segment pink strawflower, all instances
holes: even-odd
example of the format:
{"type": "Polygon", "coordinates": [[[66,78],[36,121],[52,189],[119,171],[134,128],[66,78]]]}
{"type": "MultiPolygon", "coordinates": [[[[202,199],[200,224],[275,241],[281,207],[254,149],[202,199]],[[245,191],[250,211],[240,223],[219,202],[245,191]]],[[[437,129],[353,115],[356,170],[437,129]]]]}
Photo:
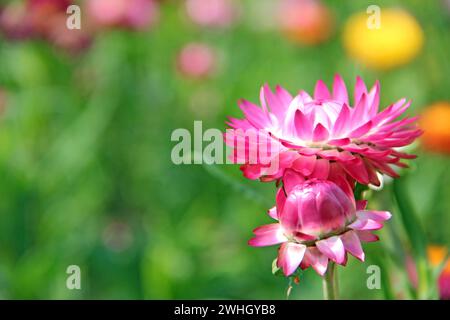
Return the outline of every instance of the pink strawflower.
{"type": "Polygon", "coordinates": [[[227,27],[233,24],[236,20],[239,14],[237,2],[233,0],[186,0],[186,10],[187,14],[192,21],[201,26],[208,27],[227,27]]]}
{"type": "Polygon", "coordinates": [[[263,86],[260,93],[261,107],[245,100],[238,102],[245,116],[244,120],[231,118],[227,124],[235,130],[229,130],[225,136],[226,143],[233,148],[232,160],[236,163],[243,163],[241,169],[247,178],[267,181],[280,179],[288,167],[308,178],[331,179],[335,176],[344,174],[350,184],[355,181],[364,184],[381,185],[377,173],[378,172],[394,177],[398,176],[392,166],[405,167],[401,160],[416,158],[396,149],[411,143],[423,132],[415,126],[417,117],[407,117],[400,120],[396,119],[408,109],[410,103],[402,99],[379,112],[380,88],[378,80],[369,92],[363,81],[357,76],[354,94],[354,106],[350,106],[346,87],[341,77],[336,74],[331,93],[322,80],[317,81],[313,97],[302,90],[294,97],[279,85],[273,93],[267,84],[263,86]],[[242,132],[237,134],[233,131],[256,131],[260,142],[265,140],[270,145],[269,164],[266,157],[259,157],[257,161],[250,161],[248,154],[254,152],[260,153],[261,143],[246,143],[244,153],[236,147],[236,141],[242,138],[242,132]],[[272,165],[277,161],[277,166],[272,165]]]}
{"type": "Polygon", "coordinates": [[[102,27],[122,27],[139,30],[142,30],[155,23],[159,15],[159,7],[155,0],[88,0],[87,3],[89,14],[95,24],[102,27]]]}
{"type": "Polygon", "coordinates": [[[183,47],[177,57],[177,65],[179,72],[183,75],[187,77],[194,78],[204,78],[209,76],[215,71],[217,58],[214,50],[209,46],[205,44],[199,43],[189,43],[183,47]]]}
{"type": "Polygon", "coordinates": [[[349,189],[345,191],[333,182],[315,179],[301,182],[302,178],[292,171],[289,171],[289,177],[284,180],[284,187],[278,190],[275,207],[269,210],[269,215],[279,222],[260,227],[254,230],[255,237],[248,242],[250,246],[267,246],[281,244],[278,254],[277,265],[286,276],[292,275],[299,266],[304,270],[310,266],[321,276],[326,272],[329,260],[341,265],[345,265],[347,261],[347,252],[364,262],[364,254],[360,241],[367,242],[377,241],[378,237],[370,232],[383,228],[383,222],[391,217],[391,213],[384,211],[365,211],[366,201],[355,201],[352,193],[349,189]]]}

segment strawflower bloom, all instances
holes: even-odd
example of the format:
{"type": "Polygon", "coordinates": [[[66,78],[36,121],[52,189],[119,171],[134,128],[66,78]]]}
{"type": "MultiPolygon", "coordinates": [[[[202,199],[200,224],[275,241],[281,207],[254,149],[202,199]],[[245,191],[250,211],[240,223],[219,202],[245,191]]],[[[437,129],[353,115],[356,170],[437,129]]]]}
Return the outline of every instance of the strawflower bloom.
{"type": "Polygon", "coordinates": [[[269,211],[269,215],[279,222],[259,227],[254,230],[255,237],[248,242],[252,246],[267,246],[281,244],[278,254],[277,265],[287,277],[295,272],[298,267],[305,269],[311,266],[319,275],[325,275],[330,260],[344,266],[347,261],[347,252],[364,262],[364,254],[360,241],[367,242],[377,241],[378,237],[371,232],[383,228],[383,221],[390,219],[391,213],[384,211],[365,211],[366,201],[355,201],[352,193],[343,191],[337,184],[330,181],[312,179],[305,182],[298,181],[296,174],[292,173],[294,175],[285,180],[284,187],[279,189],[276,199],[276,206],[269,211]]]}
{"type": "Polygon", "coordinates": [[[227,130],[225,141],[233,150],[232,161],[243,164],[241,168],[245,177],[265,181],[280,180],[287,169],[291,169],[309,179],[313,178],[333,180],[338,176],[344,176],[352,188],[355,182],[380,186],[379,173],[398,178],[397,172],[392,168],[407,166],[400,160],[416,158],[397,149],[413,142],[422,132],[416,125],[417,116],[398,119],[410,106],[410,102],[402,99],[379,111],[380,87],[379,81],[368,91],[363,81],[358,77],[355,85],[353,106],[350,106],[347,89],[342,78],[336,74],[331,93],[322,80],[318,80],[312,97],[302,89],[295,97],[278,85],[273,93],[267,84],[262,87],[260,93],[261,107],[245,100],[239,101],[239,106],[245,115],[244,119],[229,118],[228,125],[234,130],[227,130]],[[239,140],[244,132],[257,131],[258,141],[267,141],[269,151],[265,157],[260,156],[261,143],[246,142],[243,147],[239,148],[239,140]],[[250,161],[249,155],[255,151],[259,156],[257,161],[250,161]]]}

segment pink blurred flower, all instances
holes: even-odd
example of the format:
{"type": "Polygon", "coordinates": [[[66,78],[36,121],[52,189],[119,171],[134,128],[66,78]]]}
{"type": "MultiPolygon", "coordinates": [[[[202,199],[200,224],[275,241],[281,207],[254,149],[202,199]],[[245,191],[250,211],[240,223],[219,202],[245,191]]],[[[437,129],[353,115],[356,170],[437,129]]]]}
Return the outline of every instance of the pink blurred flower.
{"type": "Polygon", "coordinates": [[[312,45],[320,43],[328,39],[331,35],[334,22],[334,19],[329,9],[318,0],[280,0],[279,7],[278,17],[281,29],[289,38],[296,42],[312,45]]]}
{"type": "Polygon", "coordinates": [[[280,188],[277,193],[276,206],[269,211],[269,215],[279,222],[259,227],[254,230],[255,237],[248,242],[250,246],[267,246],[281,244],[278,254],[277,265],[286,276],[292,275],[299,266],[304,270],[310,266],[321,276],[326,272],[329,260],[341,265],[345,265],[347,261],[347,252],[364,262],[365,255],[361,246],[361,241],[366,242],[378,241],[378,237],[371,232],[383,228],[383,222],[391,217],[391,213],[384,211],[372,211],[364,210],[367,201],[355,201],[352,193],[346,193],[333,182],[315,179],[300,183],[294,175],[285,181],[284,188],[280,188]]]}
{"type": "Polygon", "coordinates": [[[199,25],[207,27],[225,27],[229,26],[235,22],[239,14],[239,10],[235,1],[231,0],[186,0],[186,12],[191,20],[199,25]]]}
{"type": "Polygon", "coordinates": [[[177,65],[179,72],[185,76],[193,78],[202,78],[206,77],[210,75],[214,72],[216,65],[217,58],[214,50],[210,46],[200,43],[190,43],[183,47],[178,55],[177,60],[177,65]]]}
{"type": "Polygon", "coordinates": [[[398,119],[411,105],[403,98],[379,112],[380,86],[378,80],[369,92],[363,81],[357,77],[354,95],[354,106],[350,107],[347,89],[341,77],[336,75],[331,93],[322,80],[317,81],[313,97],[302,90],[294,97],[279,85],[273,93],[267,84],[263,86],[260,93],[261,107],[245,100],[239,101],[239,106],[245,115],[245,119],[230,118],[228,124],[233,130],[225,135],[226,144],[233,148],[232,160],[236,163],[243,163],[241,169],[247,178],[267,181],[281,179],[286,169],[291,168],[306,178],[315,178],[333,180],[338,176],[345,175],[350,185],[356,181],[362,184],[381,185],[377,173],[378,172],[394,177],[398,176],[392,166],[405,167],[401,160],[416,158],[396,149],[412,143],[422,132],[415,124],[417,117],[398,119]],[[254,163],[249,161],[248,153],[260,148],[260,144],[246,143],[246,153],[236,149],[235,144],[237,139],[234,133],[238,128],[242,131],[257,130],[260,139],[264,138],[276,152],[271,154],[269,163],[258,162],[254,163]],[[278,163],[276,172],[268,172],[274,162],[278,163]]]}
{"type": "Polygon", "coordinates": [[[102,27],[127,27],[133,29],[142,30],[155,23],[159,15],[159,6],[156,1],[152,0],[87,0],[87,6],[89,14],[95,24],[102,27]]]}
{"type": "Polygon", "coordinates": [[[57,47],[73,53],[78,52],[90,45],[91,37],[86,27],[81,30],[69,30],[66,26],[67,17],[66,9],[74,2],[67,0],[29,0],[21,3],[12,3],[5,8],[0,17],[0,28],[8,37],[14,39],[38,38],[46,40],[57,47]]]}
{"type": "Polygon", "coordinates": [[[32,27],[31,23],[27,17],[27,7],[25,3],[21,2],[14,2],[2,7],[0,14],[0,29],[7,38],[16,40],[28,38],[32,35],[32,27]]]}

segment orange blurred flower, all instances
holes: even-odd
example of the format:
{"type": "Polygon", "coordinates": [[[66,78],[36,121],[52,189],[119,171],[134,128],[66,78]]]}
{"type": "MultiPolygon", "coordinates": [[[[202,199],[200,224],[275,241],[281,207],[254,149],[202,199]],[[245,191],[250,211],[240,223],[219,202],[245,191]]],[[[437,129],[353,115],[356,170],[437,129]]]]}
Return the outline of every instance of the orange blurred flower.
{"type": "Polygon", "coordinates": [[[438,102],[427,107],[423,113],[419,124],[424,131],[422,138],[422,143],[425,148],[432,151],[448,154],[450,154],[450,102],[438,102]]]}
{"type": "MultiPolygon", "coordinates": [[[[450,299],[450,260],[447,259],[444,267],[438,279],[439,290],[440,298],[446,300],[450,299]]],[[[433,267],[439,267],[444,261],[447,256],[448,252],[447,248],[441,246],[431,245],[427,247],[429,263],[433,267]]]]}

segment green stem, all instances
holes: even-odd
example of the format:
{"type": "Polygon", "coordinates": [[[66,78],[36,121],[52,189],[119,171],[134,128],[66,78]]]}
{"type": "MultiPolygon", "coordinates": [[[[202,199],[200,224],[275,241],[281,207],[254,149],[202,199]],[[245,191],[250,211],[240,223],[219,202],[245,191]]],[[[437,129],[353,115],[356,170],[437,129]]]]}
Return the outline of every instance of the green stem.
{"type": "Polygon", "coordinates": [[[417,299],[428,299],[429,287],[428,281],[429,273],[427,261],[421,258],[420,258],[417,263],[418,282],[417,293],[417,299]]]}
{"type": "Polygon", "coordinates": [[[338,298],[338,285],[336,271],[336,265],[334,262],[330,262],[328,266],[327,270],[323,277],[323,292],[324,300],[337,300],[338,298]]]}

